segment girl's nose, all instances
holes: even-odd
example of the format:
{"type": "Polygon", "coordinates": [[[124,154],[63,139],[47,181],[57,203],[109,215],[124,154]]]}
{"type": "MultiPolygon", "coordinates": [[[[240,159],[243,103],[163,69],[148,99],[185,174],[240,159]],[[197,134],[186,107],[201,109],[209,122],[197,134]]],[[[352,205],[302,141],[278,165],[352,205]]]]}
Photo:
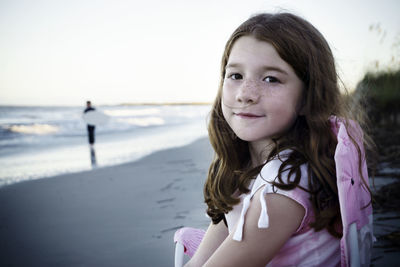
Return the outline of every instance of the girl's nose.
{"type": "Polygon", "coordinates": [[[237,91],[236,100],[237,101],[241,103],[248,104],[252,104],[257,103],[260,97],[258,88],[257,83],[258,82],[252,81],[244,81],[237,91]]]}

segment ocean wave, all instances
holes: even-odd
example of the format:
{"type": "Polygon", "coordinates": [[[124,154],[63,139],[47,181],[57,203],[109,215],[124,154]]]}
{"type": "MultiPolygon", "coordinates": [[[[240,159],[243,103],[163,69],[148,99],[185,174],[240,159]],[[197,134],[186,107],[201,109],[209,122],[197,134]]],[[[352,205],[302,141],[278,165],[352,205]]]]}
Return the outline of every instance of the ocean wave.
{"type": "Polygon", "coordinates": [[[114,117],[122,117],[141,116],[145,116],[159,114],[161,111],[159,109],[155,108],[149,108],[147,109],[114,109],[104,110],[104,113],[107,115],[114,117]]]}
{"type": "Polygon", "coordinates": [[[26,134],[44,135],[57,133],[59,131],[59,127],[53,125],[47,124],[33,124],[29,125],[6,125],[2,126],[2,127],[11,132],[26,134]]]}
{"type": "Polygon", "coordinates": [[[147,117],[143,118],[132,118],[118,119],[119,122],[125,123],[142,127],[153,126],[164,125],[165,123],[164,119],[163,119],[159,117],[147,117]]]}

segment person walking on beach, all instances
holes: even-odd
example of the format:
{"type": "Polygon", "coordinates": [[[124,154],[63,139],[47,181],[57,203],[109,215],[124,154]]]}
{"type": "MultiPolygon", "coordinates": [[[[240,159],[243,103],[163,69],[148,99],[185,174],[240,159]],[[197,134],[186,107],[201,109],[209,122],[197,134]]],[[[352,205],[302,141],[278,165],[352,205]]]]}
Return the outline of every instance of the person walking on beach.
{"type": "MultiPolygon", "coordinates": [[[[345,103],[345,97],[340,93],[333,55],[326,40],[318,30],[306,20],[290,13],[258,14],[247,20],[234,31],[227,43],[223,54],[219,90],[213,105],[209,122],[209,138],[215,152],[204,188],[204,197],[211,222],[199,247],[186,266],[267,266],[341,266],[341,249],[340,238],[343,234],[336,175],[335,152],[338,142],[335,131],[340,124],[349,137],[346,145],[356,148],[358,165],[365,161],[362,152],[368,136],[361,131],[362,120],[356,123],[345,103]]],[[[370,198],[368,178],[358,167],[356,172],[363,184],[361,189],[370,198]]],[[[360,260],[369,263],[370,254],[360,260]]],[[[371,202],[367,204],[365,208],[371,209],[371,202]]]]}
{"type": "MultiPolygon", "coordinates": [[[[95,125],[93,125],[87,124],[88,140],[90,145],[93,146],[95,142],[95,125]]],[[[96,109],[92,107],[91,102],[92,101],[87,101],[86,104],[86,110],[85,108],[84,113],[90,112],[95,110],[96,109]]]]}

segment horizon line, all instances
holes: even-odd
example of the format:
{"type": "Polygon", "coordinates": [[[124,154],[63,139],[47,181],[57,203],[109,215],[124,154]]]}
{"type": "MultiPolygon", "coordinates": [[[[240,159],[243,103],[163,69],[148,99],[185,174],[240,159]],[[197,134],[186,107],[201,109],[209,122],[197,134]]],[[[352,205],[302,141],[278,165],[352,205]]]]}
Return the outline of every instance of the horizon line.
{"type": "MultiPolygon", "coordinates": [[[[127,103],[109,104],[104,103],[98,104],[93,104],[93,106],[158,106],[168,106],[189,105],[210,105],[213,103],[211,102],[125,102],[127,103]]],[[[0,103],[0,107],[74,107],[85,106],[85,104],[80,105],[72,104],[61,105],[41,104],[6,104],[0,103]]]]}

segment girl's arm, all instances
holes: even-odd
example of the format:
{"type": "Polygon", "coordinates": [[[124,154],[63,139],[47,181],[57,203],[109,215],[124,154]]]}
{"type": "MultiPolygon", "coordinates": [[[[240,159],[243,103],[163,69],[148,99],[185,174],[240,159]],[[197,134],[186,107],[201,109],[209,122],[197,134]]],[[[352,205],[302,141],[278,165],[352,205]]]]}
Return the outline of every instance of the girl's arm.
{"type": "Polygon", "coordinates": [[[229,235],[206,262],[204,266],[216,266],[220,267],[225,266],[265,266],[299,227],[306,211],[300,204],[289,198],[283,195],[277,194],[266,194],[265,197],[268,209],[269,223],[269,228],[258,229],[258,221],[261,210],[261,205],[259,200],[262,189],[256,193],[252,199],[249,209],[246,214],[243,232],[243,238],[241,242],[233,240],[233,235],[234,231],[229,235]]]}
{"type": "Polygon", "coordinates": [[[226,238],[228,235],[228,230],[222,219],[217,225],[216,225],[211,222],[202,241],[195,254],[185,266],[186,267],[198,266],[202,266],[215,251],[226,238]]]}

